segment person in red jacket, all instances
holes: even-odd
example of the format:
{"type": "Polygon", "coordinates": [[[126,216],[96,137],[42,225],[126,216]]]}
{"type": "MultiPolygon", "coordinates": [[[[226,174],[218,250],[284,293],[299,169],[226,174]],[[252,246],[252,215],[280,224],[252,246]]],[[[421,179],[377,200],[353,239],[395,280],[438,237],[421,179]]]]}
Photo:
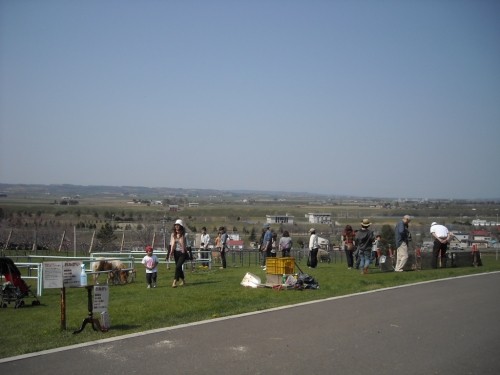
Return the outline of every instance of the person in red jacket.
{"type": "Polygon", "coordinates": [[[354,259],[353,255],[354,251],[354,238],[355,234],[351,226],[352,225],[346,225],[342,234],[342,239],[344,251],[345,251],[348,268],[348,269],[352,269],[352,268],[354,264],[354,259]]]}

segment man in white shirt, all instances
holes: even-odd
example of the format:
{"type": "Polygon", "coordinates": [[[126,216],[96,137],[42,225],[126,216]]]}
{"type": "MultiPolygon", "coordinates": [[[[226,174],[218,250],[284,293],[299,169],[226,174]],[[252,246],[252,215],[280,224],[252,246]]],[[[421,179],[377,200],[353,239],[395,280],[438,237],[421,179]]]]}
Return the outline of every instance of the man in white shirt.
{"type": "Polygon", "coordinates": [[[310,234],[309,245],[309,251],[310,249],[309,255],[308,266],[311,268],[316,268],[318,262],[317,260],[317,256],[319,249],[318,237],[314,228],[309,229],[310,234]]]}
{"type": "MultiPolygon", "coordinates": [[[[203,227],[201,236],[200,241],[200,253],[201,251],[200,258],[203,259],[209,259],[209,248],[208,248],[210,240],[210,236],[207,232],[207,231],[206,227],[203,227]]],[[[208,262],[203,262],[202,265],[204,266],[208,266],[208,262]]]]}
{"type": "Polygon", "coordinates": [[[435,269],[438,267],[438,257],[442,258],[441,259],[441,268],[446,268],[446,252],[448,248],[448,243],[452,236],[448,229],[443,225],[437,224],[436,222],[432,222],[430,229],[430,232],[434,239],[432,259],[431,263],[431,267],[435,269]]]}

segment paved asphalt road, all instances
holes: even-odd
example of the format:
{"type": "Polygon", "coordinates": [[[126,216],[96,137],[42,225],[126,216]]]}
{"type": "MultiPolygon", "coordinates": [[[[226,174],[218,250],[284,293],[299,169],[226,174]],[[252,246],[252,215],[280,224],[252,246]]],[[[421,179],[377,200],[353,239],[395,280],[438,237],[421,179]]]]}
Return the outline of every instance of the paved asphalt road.
{"type": "Polygon", "coordinates": [[[0,374],[18,374],[159,374],[298,374],[302,375],[327,374],[500,374],[500,272],[480,275],[437,281],[332,299],[262,312],[202,322],[195,324],[105,340],[81,346],[0,360],[0,374]]]}

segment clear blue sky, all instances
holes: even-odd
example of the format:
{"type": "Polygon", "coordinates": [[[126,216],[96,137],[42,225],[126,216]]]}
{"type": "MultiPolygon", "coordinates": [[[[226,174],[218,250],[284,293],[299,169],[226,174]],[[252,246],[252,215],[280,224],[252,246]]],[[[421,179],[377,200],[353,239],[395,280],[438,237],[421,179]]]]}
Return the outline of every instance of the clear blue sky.
{"type": "Polygon", "coordinates": [[[162,187],[272,190],[403,198],[500,198],[500,32],[500,2],[479,0],[366,1],[272,0],[237,1],[69,0],[0,0],[0,183],[122,185],[162,187]]]}

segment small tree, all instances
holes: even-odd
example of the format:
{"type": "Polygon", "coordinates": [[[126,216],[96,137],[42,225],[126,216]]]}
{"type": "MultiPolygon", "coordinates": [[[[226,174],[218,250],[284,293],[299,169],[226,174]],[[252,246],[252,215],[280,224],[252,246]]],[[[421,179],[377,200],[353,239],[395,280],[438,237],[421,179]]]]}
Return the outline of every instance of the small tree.
{"type": "Polygon", "coordinates": [[[154,225],[141,225],[140,223],[137,227],[137,230],[133,232],[133,234],[136,240],[141,243],[141,247],[142,246],[150,245],[153,246],[152,241],[155,236],[155,230],[154,225]]]}
{"type": "Polygon", "coordinates": [[[117,237],[114,233],[112,226],[108,223],[104,223],[106,224],[102,226],[100,230],[96,236],[99,241],[100,241],[103,248],[104,249],[108,248],[117,237]]]}
{"type": "Polygon", "coordinates": [[[390,225],[386,224],[382,226],[380,234],[383,242],[384,243],[388,245],[391,245],[394,250],[395,248],[395,231],[390,225]]]}

